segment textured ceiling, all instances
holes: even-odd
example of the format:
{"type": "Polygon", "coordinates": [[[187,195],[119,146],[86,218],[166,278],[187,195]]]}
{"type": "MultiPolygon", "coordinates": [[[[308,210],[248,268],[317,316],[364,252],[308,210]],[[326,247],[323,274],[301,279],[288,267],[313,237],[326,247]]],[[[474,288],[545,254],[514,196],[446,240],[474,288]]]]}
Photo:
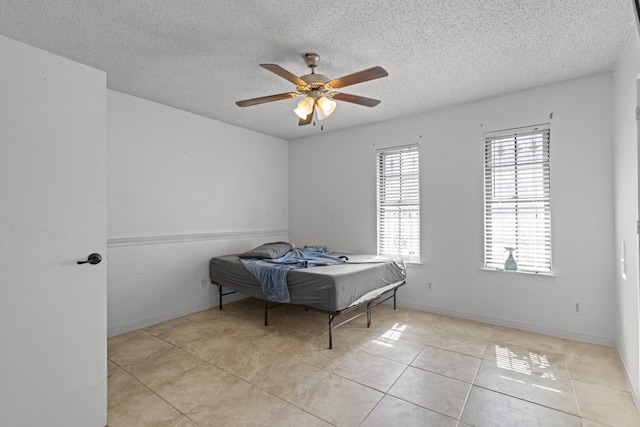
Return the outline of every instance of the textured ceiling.
{"type": "Polygon", "coordinates": [[[237,107],[234,101],[295,90],[293,84],[257,65],[261,63],[276,63],[297,75],[308,74],[302,55],[310,51],[322,56],[317,72],[335,78],[379,64],[389,72],[388,77],[348,87],[344,92],[383,100],[374,109],[340,101],[333,115],[324,121],[325,132],[377,122],[601,72],[612,71],[635,24],[630,0],[501,0],[471,1],[451,0],[328,0],[312,2],[297,1],[143,0],[114,1],[96,0],[0,0],[0,34],[105,71],[109,88],[288,140],[321,133],[319,126],[299,127],[293,110],[298,100],[290,99],[244,108],[237,107]]]}

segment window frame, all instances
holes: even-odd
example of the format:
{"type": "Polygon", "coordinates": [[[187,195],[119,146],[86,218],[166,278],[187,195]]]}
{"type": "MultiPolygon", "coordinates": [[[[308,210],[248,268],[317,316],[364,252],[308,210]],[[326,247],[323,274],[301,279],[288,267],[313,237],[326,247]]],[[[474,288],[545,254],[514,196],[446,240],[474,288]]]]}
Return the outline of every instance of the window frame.
{"type": "Polygon", "coordinates": [[[376,192],[377,254],[381,256],[399,256],[409,263],[420,263],[421,228],[420,213],[420,147],[418,143],[409,145],[383,148],[376,150],[376,192]],[[392,157],[396,157],[397,161],[393,162],[392,157]],[[388,232],[396,227],[397,231],[388,232]]]}
{"type": "Polygon", "coordinates": [[[508,254],[505,249],[499,259],[499,246],[516,246],[515,256],[518,266],[518,272],[529,273],[552,274],[551,183],[551,131],[549,123],[491,132],[484,134],[484,261],[484,269],[502,270],[508,254]],[[502,159],[497,160],[496,150],[502,148],[508,153],[502,156],[507,157],[512,154],[513,162],[502,159]],[[509,235],[508,227],[513,227],[510,244],[505,237],[509,235]],[[505,178],[508,174],[513,174],[513,179],[505,178]],[[498,142],[504,147],[497,147],[498,142]],[[502,220],[496,222],[496,217],[502,220]]]}

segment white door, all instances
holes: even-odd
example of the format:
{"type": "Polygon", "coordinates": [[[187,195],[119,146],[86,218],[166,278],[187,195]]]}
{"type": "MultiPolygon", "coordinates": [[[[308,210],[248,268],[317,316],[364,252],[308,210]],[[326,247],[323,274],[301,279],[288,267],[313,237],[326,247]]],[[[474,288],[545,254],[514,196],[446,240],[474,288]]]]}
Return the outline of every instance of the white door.
{"type": "Polygon", "coordinates": [[[106,258],[96,265],[76,263],[92,253],[106,254],[106,79],[104,73],[91,68],[0,36],[0,426],[28,426],[103,427],[106,422],[106,258]]]}

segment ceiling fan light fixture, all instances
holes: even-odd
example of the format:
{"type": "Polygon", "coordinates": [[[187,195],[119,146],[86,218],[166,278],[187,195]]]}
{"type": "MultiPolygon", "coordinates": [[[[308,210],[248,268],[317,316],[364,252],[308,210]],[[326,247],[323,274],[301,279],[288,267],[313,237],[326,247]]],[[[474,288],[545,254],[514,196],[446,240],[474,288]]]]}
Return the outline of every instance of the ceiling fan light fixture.
{"type": "Polygon", "coordinates": [[[308,115],[312,113],[314,104],[314,100],[311,96],[307,96],[299,102],[297,108],[293,111],[302,119],[306,119],[308,115]]]}
{"type": "Polygon", "coordinates": [[[318,120],[323,120],[328,116],[323,112],[322,108],[318,108],[314,111],[316,111],[316,116],[318,120]]]}
{"type": "Polygon", "coordinates": [[[304,120],[307,116],[309,114],[305,114],[305,112],[299,107],[293,110],[297,116],[304,120]]]}
{"type": "Polygon", "coordinates": [[[336,102],[324,96],[317,99],[317,103],[319,108],[318,111],[318,116],[319,120],[322,120],[330,115],[335,110],[336,106],[336,102]]]}

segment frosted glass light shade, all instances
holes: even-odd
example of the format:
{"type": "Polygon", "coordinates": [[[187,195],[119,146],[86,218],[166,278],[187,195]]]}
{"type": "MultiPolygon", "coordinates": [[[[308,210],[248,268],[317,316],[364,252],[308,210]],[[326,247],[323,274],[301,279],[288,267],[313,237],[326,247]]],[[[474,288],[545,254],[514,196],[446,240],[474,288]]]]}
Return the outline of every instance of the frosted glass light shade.
{"type": "Polygon", "coordinates": [[[322,97],[317,100],[318,107],[318,120],[322,120],[329,116],[336,108],[336,102],[326,97],[322,97]]]}
{"type": "Polygon", "coordinates": [[[314,99],[308,96],[299,102],[297,108],[293,111],[302,119],[306,119],[308,115],[312,113],[313,109],[314,99]]]}

